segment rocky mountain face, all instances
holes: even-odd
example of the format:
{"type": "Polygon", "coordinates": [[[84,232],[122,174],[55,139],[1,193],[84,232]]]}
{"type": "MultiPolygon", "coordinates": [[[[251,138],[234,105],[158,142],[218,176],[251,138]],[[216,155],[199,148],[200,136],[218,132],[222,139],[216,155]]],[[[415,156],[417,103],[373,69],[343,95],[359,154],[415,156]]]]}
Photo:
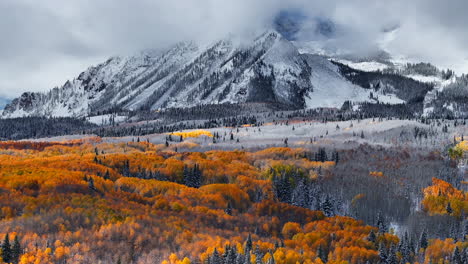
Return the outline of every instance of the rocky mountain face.
{"type": "Polygon", "coordinates": [[[154,110],[171,107],[185,107],[206,104],[257,102],[281,103],[296,108],[305,108],[305,95],[313,89],[310,81],[311,69],[306,60],[291,43],[275,32],[267,32],[248,44],[235,43],[233,39],[225,39],[203,48],[193,43],[180,43],[167,50],[158,52],[144,52],[128,58],[115,57],[80,74],[75,80],[69,81],[60,88],[55,88],[47,93],[25,93],[7,106],[3,113],[4,117],[40,115],[51,116],[83,116],[115,108],[128,110],[149,109],[154,110]]]}
{"type": "Polygon", "coordinates": [[[276,31],[269,31],[248,42],[240,42],[232,38],[226,38],[205,46],[189,42],[180,43],[164,50],[141,52],[133,56],[125,57],[114,57],[99,65],[90,68],[79,75],[76,79],[68,81],[60,88],[55,88],[45,93],[24,93],[6,106],[2,114],[3,118],[30,116],[65,117],[77,117],[94,116],[106,112],[128,110],[132,111],[190,107],[204,105],[231,103],[263,103],[280,104],[292,109],[327,107],[340,108],[345,102],[362,103],[409,104],[416,103],[420,105],[415,115],[422,114],[424,106],[439,105],[433,101],[423,103],[427,94],[433,93],[436,99],[433,85],[406,77],[394,72],[385,74],[364,72],[331,61],[328,57],[300,52],[295,43],[285,38],[276,31]]]}

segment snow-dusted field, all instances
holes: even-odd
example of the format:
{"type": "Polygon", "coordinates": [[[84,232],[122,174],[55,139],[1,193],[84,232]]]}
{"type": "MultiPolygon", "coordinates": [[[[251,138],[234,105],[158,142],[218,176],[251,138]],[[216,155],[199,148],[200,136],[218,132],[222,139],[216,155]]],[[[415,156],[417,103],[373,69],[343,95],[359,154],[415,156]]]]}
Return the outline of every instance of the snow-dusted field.
{"type": "MultiPolygon", "coordinates": [[[[223,128],[206,129],[213,134],[219,134],[220,138],[213,144],[213,139],[208,137],[192,138],[185,139],[184,143],[192,142],[190,149],[186,149],[187,144],[180,144],[176,142],[170,142],[173,148],[177,147],[181,150],[233,149],[243,149],[287,146],[292,147],[302,147],[323,146],[341,148],[352,148],[361,144],[380,145],[384,147],[396,146],[437,149],[443,149],[446,145],[451,143],[454,135],[468,135],[468,128],[462,126],[450,127],[448,133],[441,133],[442,127],[426,125],[415,121],[403,120],[385,120],[381,121],[370,119],[360,121],[330,122],[325,123],[315,122],[289,121],[287,125],[284,121],[276,124],[269,123],[259,127],[223,128]],[[433,132],[428,138],[423,137],[415,139],[414,132],[416,127],[433,132]],[[234,140],[229,139],[232,132],[234,140]],[[287,138],[287,145],[284,143],[287,138]]],[[[168,134],[154,134],[139,137],[142,142],[147,140],[155,144],[165,144],[168,134]]],[[[137,137],[129,137],[117,138],[103,138],[107,142],[123,142],[136,141],[137,137]]]]}
{"type": "MultiPolygon", "coordinates": [[[[208,129],[213,135],[218,134],[220,138],[213,142],[212,138],[204,136],[197,138],[187,138],[181,144],[178,137],[173,137],[174,141],[169,142],[170,148],[182,151],[203,151],[213,149],[258,149],[272,147],[304,147],[325,146],[331,148],[353,148],[361,144],[378,145],[384,147],[391,147],[395,146],[441,150],[453,141],[454,136],[468,135],[468,127],[459,125],[454,128],[453,123],[449,125],[447,134],[442,132],[442,126],[427,125],[416,121],[404,120],[389,120],[365,119],[340,122],[330,122],[324,123],[316,121],[283,121],[276,123],[268,123],[259,127],[249,127],[233,128],[227,127],[208,129]],[[415,129],[421,129],[429,133],[428,137],[415,137],[415,129]],[[231,132],[235,138],[231,141],[231,132]]],[[[139,136],[140,141],[148,141],[155,144],[165,144],[168,133],[139,136]]],[[[38,139],[33,141],[62,141],[94,137],[94,135],[72,135],[66,136],[38,139]]],[[[138,136],[127,136],[125,137],[107,137],[101,140],[114,143],[137,141],[138,136]]],[[[184,132],[193,130],[184,130],[184,132]]]]}
{"type": "Polygon", "coordinates": [[[389,66],[385,64],[378,62],[374,61],[354,62],[347,60],[338,60],[338,62],[339,62],[357,70],[369,72],[377,71],[381,71],[386,69],[390,67],[389,66]]]}
{"type": "Polygon", "coordinates": [[[109,125],[113,123],[119,123],[123,122],[128,118],[125,116],[119,116],[108,114],[105,115],[93,116],[87,118],[87,120],[91,123],[98,125],[109,125]]]}

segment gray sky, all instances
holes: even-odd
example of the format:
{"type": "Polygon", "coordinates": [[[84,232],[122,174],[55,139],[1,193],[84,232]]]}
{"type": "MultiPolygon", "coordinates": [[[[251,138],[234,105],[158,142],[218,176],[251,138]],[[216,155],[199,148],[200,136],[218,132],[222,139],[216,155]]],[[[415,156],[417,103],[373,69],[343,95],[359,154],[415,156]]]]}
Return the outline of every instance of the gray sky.
{"type": "Polygon", "coordinates": [[[396,38],[389,43],[388,48],[392,53],[404,55],[416,60],[432,62],[442,67],[449,67],[461,72],[468,72],[468,17],[465,13],[468,8],[468,2],[464,0],[440,1],[436,0],[301,0],[67,0],[0,0],[0,88],[0,96],[13,97],[25,91],[43,91],[62,84],[68,79],[72,79],[89,66],[106,60],[109,56],[130,54],[146,48],[159,48],[181,40],[209,41],[232,33],[244,36],[260,31],[268,26],[279,11],[291,8],[298,8],[311,17],[326,17],[346,29],[338,42],[345,48],[370,47],[374,45],[382,29],[394,25],[401,25],[396,38]]]}

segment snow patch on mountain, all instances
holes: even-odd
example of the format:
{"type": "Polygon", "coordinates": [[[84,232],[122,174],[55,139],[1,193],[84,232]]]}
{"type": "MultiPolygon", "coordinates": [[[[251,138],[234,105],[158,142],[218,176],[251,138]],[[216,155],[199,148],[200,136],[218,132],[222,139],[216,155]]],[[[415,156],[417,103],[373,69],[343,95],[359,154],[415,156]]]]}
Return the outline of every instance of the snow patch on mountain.
{"type": "Polygon", "coordinates": [[[313,87],[313,90],[307,94],[306,104],[308,108],[328,107],[335,108],[340,108],[346,100],[358,103],[367,102],[371,102],[375,103],[379,102],[393,104],[399,104],[405,102],[393,94],[379,94],[377,97],[375,93],[371,98],[372,90],[362,88],[351,83],[342,76],[341,75],[337,66],[333,64],[324,57],[317,55],[308,55],[308,61],[313,70],[311,79],[313,87]]]}
{"type": "Polygon", "coordinates": [[[390,67],[388,65],[380,62],[372,61],[355,62],[341,59],[337,61],[354,69],[355,69],[368,72],[378,71],[382,71],[390,67]]]}

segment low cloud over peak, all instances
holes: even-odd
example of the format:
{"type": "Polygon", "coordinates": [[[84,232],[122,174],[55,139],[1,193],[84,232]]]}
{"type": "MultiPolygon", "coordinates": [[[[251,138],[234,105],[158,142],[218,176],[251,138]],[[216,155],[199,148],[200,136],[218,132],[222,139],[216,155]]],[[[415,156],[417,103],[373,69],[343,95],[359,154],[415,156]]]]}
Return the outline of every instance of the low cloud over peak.
{"type": "Polygon", "coordinates": [[[304,39],[333,38],[337,48],[363,53],[375,49],[385,30],[399,26],[398,33],[386,43],[386,48],[393,54],[405,56],[413,60],[428,61],[445,68],[468,72],[468,52],[466,48],[468,41],[468,32],[465,28],[468,22],[465,12],[468,8],[468,2],[461,0],[454,0],[448,3],[435,0],[391,1],[360,0],[356,1],[334,0],[289,0],[238,0],[234,1],[198,0],[165,1],[153,0],[124,0],[120,1],[104,0],[72,0],[68,1],[50,0],[38,1],[28,0],[0,0],[0,33],[3,37],[0,43],[0,96],[13,97],[24,91],[42,91],[61,84],[67,79],[72,78],[89,65],[98,63],[113,55],[130,54],[146,48],[159,48],[179,41],[190,40],[207,42],[232,33],[241,36],[264,30],[272,26],[280,14],[296,15],[301,26],[292,37],[304,39]]]}

